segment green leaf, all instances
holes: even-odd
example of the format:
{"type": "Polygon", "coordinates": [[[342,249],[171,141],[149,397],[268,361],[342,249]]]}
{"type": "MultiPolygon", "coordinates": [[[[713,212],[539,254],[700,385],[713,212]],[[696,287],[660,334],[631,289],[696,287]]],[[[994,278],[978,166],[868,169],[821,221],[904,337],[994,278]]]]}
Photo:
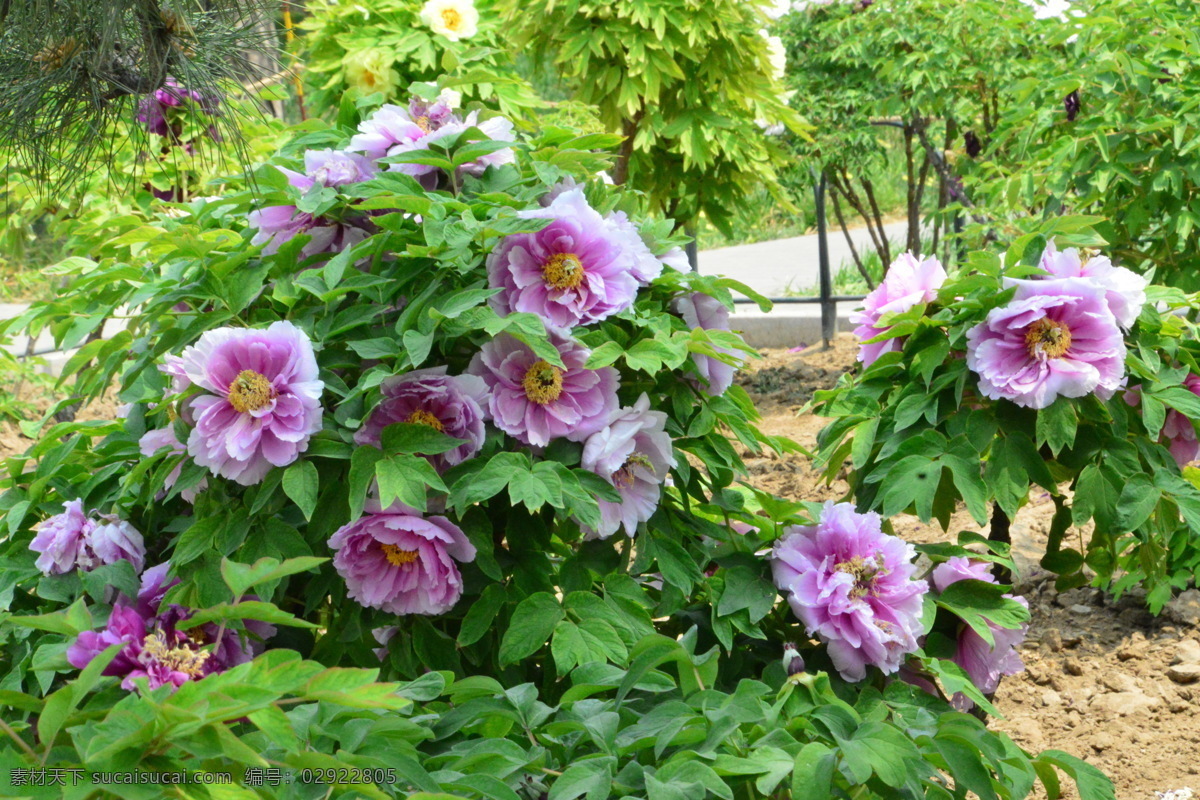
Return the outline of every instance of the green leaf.
{"type": "Polygon", "coordinates": [[[558,623],[565,618],[565,613],[556,598],[548,592],[538,592],[522,600],[517,606],[502,639],[499,651],[499,659],[501,666],[515,663],[533,655],[547,642],[558,623]]]}
{"type": "Polygon", "coordinates": [[[463,619],[457,640],[459,645],[465,647],[473,644],[479,640],[487,631],[491,627],[498,612],[505,602],[506,594],[501,584],[489,584],[467,612],[463,619]]]}
{"type": "Polygon", "coordinates": [[[1070,447],[1075,441],[1078,421],[1074,405],[1067,398],[1060,398],[1037,412],[1036,431],[1036,441],[1038,445],[1047,444],[1056,456],[1065,447],[1070,447]]]}
{"type": "Polygon", "coordinates": [[[950,585],[936,599],[937,604],[960,617],[990,645],[995,641],[988,625],[989,621],[1002,628],[1015,629],[1028,622],[1030,615],[1028,609],[1011,599],[1004,597],[1006,589],[999,585],[977,580],[961,580],[950,585]]]}
{"type": "Polygon", "coordinates": [[[445,453],[458,447],[466,442],[448,435],[428,425],[409,423],[396,423],[386,427],[382,434],[382,448],[385,453],[425,454],[430,455],[445,453]]]}
{"type": "Polygon", "coordinates": [[[248,590],[254,586],[290,575],[311,570],[330,559],[308,556],[288,559],[282,562],[274,558],[268,557],[260,558],[251,565],[244,564],[226,559],[222,559],[221,572],[234,597],[240,597],[246,594],[248,590]]]}
{"type": "Polygon", "coordinates": [[[287,495],[300,509],[306,520],[311,520],[313,511],[316,507],[319,484],[319,479],[316,467],[310,460],[300,460],[287,468],[283,475],[282,484],[284,490],[287,495]]]}
{"type": "Polygon", "coordinates": [[[832,796],[833,773],[837,763],[837,756],[828,746],[820,742],[812,741],[802,747],[796,756],[792,774],[791,796],[793,800],[824,800],[832,796]]]}
{"type": "Polygon", "coordinates": [[[267,602],[261,601],[243,601],[234,604],[222,603],[210,608],[199,610],[190,617],[177,623],[176,627],[181,630],[186,630],[208,622],[251,619],[276,624],[315,629],[322,626],[299,618],[267,602]]]}
{"type": "Polygon", "coordinates": [[[563,771],[562,775],[557,777],[550,788],[547,800],[574,800],[583,796],[588,800],[603,800],[609,796],[613,778],[612,772],[617,759],[610,757],[588,758],[573,764],[563,771]]]}

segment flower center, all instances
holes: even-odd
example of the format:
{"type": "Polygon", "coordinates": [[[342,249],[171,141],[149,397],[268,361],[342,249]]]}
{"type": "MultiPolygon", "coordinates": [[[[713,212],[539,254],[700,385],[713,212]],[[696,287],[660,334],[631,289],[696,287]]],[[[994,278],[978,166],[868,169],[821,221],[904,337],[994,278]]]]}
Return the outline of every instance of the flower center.
{"type": "Polygon", "coordinates": [[[405,421],[411,424],[418,424],[428,426],[439,432],[443,432],[444,428],[443,424],[436,416],[431,413],[418,408],[412,412],[405,421]]]}
{"type": "Polygon", "coordinates": [[[462,15],[456,8],[446,8],[441,11],[441,15],[443,23],[447,29],[457,32],[462,23],[462,15]]]}
{"type": "Polygon", "coordinates": [[[192,649],[187,647],[170,647],[161,631],[157,631],[145,637],[143,644],[143,653],[169,670],[186,674],[193,678],[201,676],[204,665],[210,655],[209,651],[192,649]]]}
{"type": "Polygon", "coordinates": [[[415,562],[418,557],[418,552],[414,550],[409,550],[401,549],[398,545],[384,543],[381,547],[389,563],[395,566],[403,566],[415,562]]]}
{"type": "Polygon", "coordinates": [[[577,255],[569,253],[559,253],[550,257],[543,266],[542,271],[545,283],[551,287],[561,289],[575,289],[581,284],[584,278],[584,271],[582,263],[577,255]]]}
{"type": "Polygon", "coordinates": [[[228,396],[229,403],[240,413],[259,410],[267,406],[275,396],[275,392],[269,380],[263,375],[251,370],[242,370],[230,385],[228,396]]]}
{"type": "Polygon", "coordinates": [[[633,486],[636,480],[635,469],[639,465],[653,472],[653,466],[648,457],[642,453],[634,452],[620,468],[611,474],[610,479],[613,485],[619,489],[627,489],[633,486]]]}
{"type": "Polygon", "coordinates": [[[882,553],[877,553],[873,559],[866,559],[862,557],[856,556],[846,561],[838,563],[834,566],[835,570],[853,575],[855,582],[855,586],[849,593],[849,597],[853,599],[859,599],[873,592],[875,579],[888,573],[884,566],[884,557],[882,553]]]}
{"type": "Polygon", "coordinates": [[[1058,358],[1064,355],[1070,348],[1072,341],[1070,329],[1065,323],[1043,317],[1030,325],[1025,334],[1025,341],[1027,349],[1030,355],[1035,357],[1058,358]]]}
{"type": "Polygon", "coordinates": [[[414,122],[423,132],[428,133],[431,131],[431,127],[429,117],[423,115],[415,118],[414,122]]]}
{"type": "Polygon", "coordinates": [[[555,401],[562,394],[563,378],[563,371],[543,360],[539,360],[528,369],[523,379],[522,385],[528,399],[535,403],[542,405],[555,401]]]}

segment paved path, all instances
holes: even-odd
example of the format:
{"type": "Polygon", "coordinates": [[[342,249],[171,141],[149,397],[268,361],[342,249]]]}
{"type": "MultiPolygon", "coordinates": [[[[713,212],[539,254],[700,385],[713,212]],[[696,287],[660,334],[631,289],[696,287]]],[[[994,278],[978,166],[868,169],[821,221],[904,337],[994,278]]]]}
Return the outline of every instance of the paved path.
{"type": "MultiPolygon", "coordinates": [[[[702,251],[697,255],[701,274],[720,274],[739,280],[764,295],[780,297],[818,286],[818,236],[814,234],[804,236],[702,251]]],[[[853,265],[853,259],[845,237],[835,223],[828,232],[831,272],[835,276],[842,264],[853,265]]],[[[895,253],[901,248],[907,231],[907,222],[885,224],[884,230],[895,253]]],[[[851,235],[860,254],[873,249],[867,228],[851,229],[851,235]]]]}

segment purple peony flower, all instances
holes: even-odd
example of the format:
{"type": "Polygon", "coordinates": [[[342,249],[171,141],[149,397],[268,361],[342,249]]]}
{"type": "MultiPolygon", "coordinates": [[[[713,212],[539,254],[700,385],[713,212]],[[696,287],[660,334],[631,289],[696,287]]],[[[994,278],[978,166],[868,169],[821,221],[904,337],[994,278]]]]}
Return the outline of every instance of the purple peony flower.
{"type": "MultiPolygon", "coordinates": [[[[1024,641],[1028,628],[1026,624],[1017,629],[1009,629],[988,623],[995,645],[990,645],[968,625],[961,625],[956,652],[952,660],[966,672],[975,686],[987,696],[995,692],[1002,676],[1016,674],[1025,669],[1016,648],[1024,641]]],[[[992,564],[961,557],[954,557],[934,568],[932,575],[935,587],[939,593],[954,583],[967,579],[980,580],[990,583],[996,582],[990,571],[992,564]]],[[[962,695],[956,693],[951,702],[961,710],[967,710],[974,704],[962,695]]],[[[1028,603],[1024,598],[1005,593],[1004,598],[1012,599],[1028,609],[1028,603]]]]}
{"type": "Polygon", "coordinates": [[[449,376],[445,366],[414,371],[385,380],[382,385],[383,400],[372,412],[354,438],[357,444],[381,447],[382,432],[389,425],[406,422],[426,425],[455,438],[465,440],[463,444],[442,454],[425,456],[440,473],[470,458],[481,449],[485,438],[483,406],[487,405],[487,389],[482,379],[474,375],[449,376]]]}
{"type": "Polygon", "coordinates": [[[540,358],[527,346],[508,334],[503,334],[487,342],[471,362],[467,372],[481,377],[489,390],[488,412],[495,426],[526,444],[545,447],[552,439],[565,437],[573,441],[582,441],[603,427],[617,406],[618,372],[609,366],[594,370],[584,368],[591,351],[569,339],[552,337],[566,369],[555,366],[540,358]]]}
{"type": "MultiPolygon", "coordinates": [[[[186,449],[176,436],[172,427],[148,431],[139,439],[139,448],[142,455],[147,456],[152,456],[165,448],[169,455],[180,455],[185,453],[186,449]]],[[[194,503],[197,493],[207,488],[206,478],[192,488],[181,491],[180,495],[187,503],[194,503]]],[[[167,476],[163,485],[164,492],[169,491],[179,478],[182,470],[183,462],[179,461],[167,476]]]]}
{"type": "Polygon", "coordinates": [[[115,563],[120,560],[127,560],[132,563],[136,572],[141,572],[145,561],[145,547],[142,534],[129,523],[113,515],[101,515],[99,523],[93,528],[89,537],[90,548],[96,565],[115,563]]]}
{"type": "Polygon", "coordinates": [[[165,137],[178,135],[177,129],[173,132],[170,117],[174,116],[175,110],[188,106],[210,116],[217,115],[220,100],[197,90],[184,88],[174,77],[167,77],[163,85],[140,101],[136,118],[150,133],[165,137]]]}
{"type": "MultiPolygon", "coordinates": [[[[1196,427],[1191,419],[1175,409],[1167,409],[1160,435],[1160,441],[1166,444],[1176,462],[1181,468],[1200,458],[1200,443],[1197,439],[1196,427]]],[[[1141,386],[1137,385],[1129,389],[1124,395],[1124,399],[1128,405],[1136,407],[1141,403],[1141,386]]],[[[1183,381],[1183,386],[1194,394],[1200,396],[1200,375],[1192,373],[1183,381]]]]}
{"type": "MultiPolygon", "coordinates": [[[[433,143],[462,133],[474,126],[490,139],[504,140],[512,136],[513,124],[505,118],[496,117],[480,122],[474,110],[464,119],[446,111],[444,102],[426,106],[423,100],[415,99],[408,109],[387,103],[358,126],[359,133],[351,138],[349,150],[363,153],[368,159],[377,160],[429,148],[433,143]]],[[[439,171],[436,166],[411,163],[390,163],[386,169],[412,176],[428,189],[436,188],[439,171]]],[[[511,148],[503,148],[459,167],[462,172],[479,175],[489,166],[510,163],[516,159],[511,148]]]]}
{"type": "Polygon", "coordinates": [[[1018,287],[1010,304],[990,311],[985,321],[968,331],[967,365],[978,375],[980,393],[992,399],[1007,399],[1021,406],[1038,409],[1048,407],[1058,396],[1079,397],[1092,393],[1105,400],[1124,384],[1125,345],[1116,322],[1107,305],[1104,290],[1087,279],[1075,278],[1044,280],[1008,280],[1005,285],[1018,287]]]}
{"type": "Polygon", "coordinates": [[[381,662],[386,660],[389,652],[389,643],[399,631],[399,626],[386,626],[372,629],[372,636],[380,646],[372,651],[381,662]]]}
{"type": "Polygon", "coordinates": [[[605,427],[588,438],[584,446],[581,466],[601,476],[615,487],[622,498],[620,504],[600,499],[601,525],[597,530],[585,529],[587,538],[607,539],[623,526],[628,537],[635,536],[639,523],[648,520],[658,507],[662,484],[669,470],[676,463],[671,438],[665,431],[666,413],[649,410],[649,398],[644,392],[633,407],[616,410],[611,415],[605,427]]]}
{"type": "Polygon", "coordinates": [[[581,188],[559,194],[547,208],[521,212],[520,216],[533,219],[551,219],[550,224],[538,232],[513,234],[504,238],[489,255],[487,261],[489,286],[503,290],[489,301],[498,313],[525,312],[537,314],[554,327],[566,330],[578,325],[598,322],[631,307],[638,290],[639,280],[634,273],[638,252],[643,251],[661,268],[634,230],[632,234],[609,223],[588,205],[581,188]]]}
{"type": "Polygon", "coordinates": [[[341,150],[327,149],[323,150],[307,150],[304,155],[305,173],[299,173],[289,169],[276,167],[287,176],[291,185],[306,192],[315,185],[325,187],[339,187],[368,180],[376,176],[377,170],[371,160],[360,154],[341,150]]]}
{"type": "MultiPolygon", "coordinates": [[[[719,300],[703,293],[694,293],[677,297],[672,303],[673,310],[680,315],[689,327],[707,330],[730,331],[729,312],[719,300]]],[[[715,358],[699,354],[692,354],[692,360],[701,379],[697,382],[700,388],[711,396],[719,396],[729,389],[738,367],[715,358]]],[[[719,352],[742,360],[742,354],[735,350],[723,347],[714,347],[719,352]]]]}
{"type": "Polygon", "coordinates": [[[877,666],[885,673],[897,672],[906,654],[918,649],[924,595],[929,589],[924,580],[913,580],[915,547],[896,537],[883,534],[878,513],[858,514],[850,503],[826,503],[816,526],[792,526],[775,547],[770,560],[776,586],[788,593],[789,604],[808,632],[826,641],[832,662],[845,680],[858,681],[865,677],[867,664],[877,666]]]}
{"type": "Polygon", "coordinates": [[[64,503],[64,511],[41,522],[36,529],[36,534],[30,545],[31,550],[40,554],[34,564],[45,575],[69,573],[77,567],[88,569],[92,563],[87,542],[96,524],[84,514],[81,500],[76,499],[64,503]]]}
{"type": "Polygon", "coordinates": [[[364,606],[376,608],[399,615],[413,614],[436,615],[449,611],[462,595],[462,579],[456,563],[473,561],[476,551],[461,529],[447,518],[440,516],[423,517],[417,510],[397,505],[385,513],[368,514],[336,531],[327,543],[335,552],[334,567],[346,582],[349,596],[364,606]]]}
{"type": "Polygon", "coordinates": [[[1047,245],[1038,264],[1054,278],[1084,278],[1104,289],[1106,304],[1120,327],[1126,329],[1130,328],[1137,319],[1146,300],[1145,290],[1149,283],[1147,279],[1123,267],[1114,267],[1107,257],[1096,254],[1083,261],[1078,250],[1074,248],[1059,252],[1052,240],[1047,245]]]}
{"type": "Polygon", "coordinates": [[[140,586],[136,601],[136,607],[139,613],[145,618],[155,617],[159,612],[161,604],[168,590],[181,582],[178,578],[168,579],[169,562],[163,562],[153,567],[149,567],[142,573],[140,586]]]}
{"type": "Polygon", "coordinates": [[[68,648],[66,654],[69,664],[81,670],[96,656],[114,644],[125,643],[124,647],[103,671],[104,676],[125,676],[139,668],[138,657],[142,643],[146,637],[146,620],[137,610],[119,602],[113,606],[105,629],[98,631],[83,631],[68,648]]]}
{"type": "Polygon", "coordinates": [[[324,385],[318,378],[318,369],[309,338],[290,322],[280,321],[263,330],[226,327],[206,332],[195,345],[186,348],[182,355],[188,379],[208,392],[191,400],[196,422],[188,440],[188,454],[215,474],[248,486],[261,481],[273,466],[288,466],[306,450],[310,436],[322,429],[320,398],[324,385]]]}
{"type": "MultiPolygon", "coordinates": [[[[930,302],[936,298],[938,290],[947,278],[947,273],[935,256],[917,257],[907,251],[898,257],[890,266],[882,282],[865,297],[863,309],[852,314],[849,321],[857,325],[854,331],[855,336],[864,341],[887,332],[891,326],[879,324],[884,314],[904,312],[920,304],[930,302]]],[[[903,344],[903,337],[897,337],[877,342],[860,344],[858,360],[868,367],[885,353],[899,351],[903,344]]]]}
{"type": "Polygon", "coordinates": [[[186,373],[181,356],[167,354],[164,358],[163,363],[158,366],[158,370],[168,376],[171,380],[171,394],[180,394],[186,391],[192,384],[186,373]]]}

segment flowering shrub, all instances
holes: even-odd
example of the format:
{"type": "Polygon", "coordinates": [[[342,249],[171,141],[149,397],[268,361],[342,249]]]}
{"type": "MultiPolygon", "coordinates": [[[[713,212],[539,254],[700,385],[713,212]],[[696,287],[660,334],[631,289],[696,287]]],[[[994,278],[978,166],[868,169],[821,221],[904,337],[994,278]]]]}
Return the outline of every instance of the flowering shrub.
{"type": "Polygon", "coordinates": [[[1140,583],[1155,611],[1177,590],[1200,578],[1200,552],[1193,533],[1200,528],[1199,473],[1188,464],[1200,411],[1191,376],[1196,372],[1194,297],[1153,284],[1094,250],[1055,246],[1102,244],[1090,218],[1060,217],[1013,241],[1004,257],[978,253],[951,276],[934,265],[919,294],[913,287],[913,256],[901,256],[859,316],[863,369],[816,396],[815,411],[835,419],[821,435],[820,450],[830,478],[849,460],[851,492],[859,508],[879,510],[886,517],[905,510],[946,525],[959,502],[981,526],[991,519],[992,539],[1006,543],[1009,525],[1037,485],[1056,505],[1042,567],[1059,574],[1060,588],[1093,581],[1119,594],[1140,583]],[[883,299],[902,297],[889,307],[883,299]]]}
{"type": "Polygon", "coordinates": [[[796,447],[755,430],[753,405],[729,375],[749,354],[727,323],[734,282],[682,271],[671,221],[643,221],[639,197],[597,181],[614,139],[551,129],[531,139],[489,137],[510,129],[482,107],[415,142],[387,134],[387,147],[362,146],[364,136],[423,128],[415,106],[368,109],[352,130],[309,125],[281,155],[254,173],[262,192],[235,191],[154,225],[126,221],[95,261],[75,260],[72,286],[16,323],[47,326],[66,343],[76,315],[123,312],[128,325],[111,339],[87,343],[64,369],[69,403],[119,387],[123,418],[26,427],[42,436],[26,455],[7,460],[0,587],[5,723],[0,728],[0,760],[16,768],[222,771],[262,796],[293,796],[294,788],[263,781],[267,770],[285,770],[372,796],[596,798],[872,794],[1026,796],[1039,778],[1055,797],[1060,769],[1090,797],[1113,796],[1095,768],[1056,750],[1032,757],[949,702],[994,712],[986,694],[1012,665],[1027,610],[971,560],[1004,561],[977,539],[915,551],[848,506],[811,507],[743,489],[741,452],[796,447]],[[967,577],[938,585],[942,561],[967,577]],[[265,208],[282,224],[262,240],[265,208]],[[361,234],[329,238],[323,230],[353,226],[361,234]]]}

